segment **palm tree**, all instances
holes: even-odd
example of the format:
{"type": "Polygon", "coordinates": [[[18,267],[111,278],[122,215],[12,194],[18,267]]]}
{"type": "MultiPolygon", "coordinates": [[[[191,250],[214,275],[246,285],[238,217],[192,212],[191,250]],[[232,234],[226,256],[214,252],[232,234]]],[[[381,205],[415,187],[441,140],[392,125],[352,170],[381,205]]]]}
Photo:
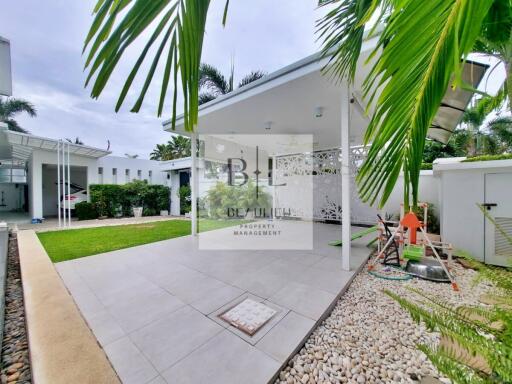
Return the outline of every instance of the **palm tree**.
{"type": "MultiPolygon", "coordinates": [[[[229,78],[226,78],[220,71],[220,70],[213,66],[208,64],[202,63],[199,70],[200,76],[199,85],[200,89],[206,89],[206,91],[199,94],[199,105],[203,104],[212,100],[221,95],[224,95],[233,91],[234,89],[234,67],[232,64],[229,78]]],[[[242,79],[238,84],[238,89],[265,76],[265,72],[257,70],[259,71],[253,71],[244,77],[242,79]]]]}
{"type": "Polygon", "coordinates": [[[151,160],[155,160],[160,161],[167,157],[169,152],[168,150],[168,146],[165,144],[157,144],[154,150],[151,152],[150,157],[151,160]]]}
{"type": "Polygon", "coordinates": [[[168,144],[157,144],[155,148],[150,155],[151,160],[165,161],[187,157],[191,156],[191,148],[190,139],[184,136],[179,135],[171,137],[173,138],[166,143],[168,144]]]}
{"type": "Polygon", "coordinates": [[[83,141],[78,137],[76,137],[75,140],[73,140],[68,138],[64,139],[70,143],[78,145],[84,145],[83,141]]]}
{"type": "MultiPolygon", "coordinates": [[[[365,143],[372,143],[368,156],[358,175],[359,192],[363,200],[382,205],[387,201],[402,170],[404,174],[404,206],[417,205],[419,176],[427,133],[449,86],[462,87],[461,75],[465,58],[484,40],[492,44],[510,40],[512,6],[508,0],[321,0],[318,5],[329,7],[326,15],[318,24],[320,38],[324,44],[323,53],[330,58],[326,71],[337,77],[353,82],[366,28],[375,33],[369,22],[383,26],[373,56],[372,68],[365,82],[365,96],[374,110],[365,137],[365,143]]],[[[130,1],[98,0],[94,10],[95,16],[83,49],[88,51],[85,66],[90,69],[86,85],[94,78],[91,96],[98,98],[125,51],[150,25],[154,25],[152,33],[128,77],[119,97],[116,110],[120,108],[143,62],[155,42],[159,42],[140,94],[131,111],[138,112],[161,59],[164,63],[158,114],[162,113],[170,79],[174,83],[171,127],[175,127],[176,119],[177,89],[180,81],[184,100],[184,128],[193,132],[198,120],[200,68],[206,21],[211,0],[134,0],[130,1]]],[[[226,23],[229,1],[225,1],[223,24],[226,23]]]]}
{"type": "Polygon", "coordinates": [[[24,133],[29,133],[18,124],[14,119],[14,116],[19,113],[26,112],[30,117],[34,117],[37,115],[35,107],[29,102],[23,99],[9,98],[4,99],[0,98],[0,122],[6,123],[9,130],[24,133]]]}
{"type": "Polygon", "coordinates": [[[169,149],[169,153],[170,151],[172,157],[166,160],[169,160],[191,156],[191,143],[190,139],[181,135],[177,135],[172,137],[172,138],[168,143],[169,149]]]}

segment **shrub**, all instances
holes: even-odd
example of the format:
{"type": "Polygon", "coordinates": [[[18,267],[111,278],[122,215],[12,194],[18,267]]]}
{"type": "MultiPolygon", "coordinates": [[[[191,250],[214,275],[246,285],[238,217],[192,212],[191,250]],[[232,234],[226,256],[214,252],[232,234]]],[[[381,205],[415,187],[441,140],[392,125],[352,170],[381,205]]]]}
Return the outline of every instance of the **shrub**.
{"type": "Polygon", "coordinates": [[[431,163],[422,163],[421,168],[421,170],[432,170],[433,168],[433,164],[431,163]]]}
{"type": "Polygon", "coordinates": [[[162,185],[151,185],[144,181],[134,180],[133,182],[122,185],[91,185],[90,190],[91,202],[96,204],[99,216],[117,217],[121,211],[126,216],[132,216],[132,207],[144,207],[143,216],[154,215],[162,210],[169,210],[169,195],[170,189],[162,185]]]}
{"type": "Polygon", "coordinates": [[[230,186],[224,183],[219,182],[211,189],[207,193],[204,203],[204,208],[210,218],[223,219],[227,218],[227,214],[228,208],[236,208],[244,210],[250,210],[262,208],[267,209],[271,207],[271,196],[260,186],[258,196],[256,196],[256,184],[249,179],[248,183],[242,186],[230,186]]]}
{"type": "Polygon", "coordinates": [[[94,204],[87,202],[80,202],[75,205],[75,212],[78,219],[79,220],[90,220],[97,219],[98,217],[98,213],[95,204],[94,204]]]}
{"type": "Polygon", "coordinates": [[[179,188],[178,194],[180,201],[180,214],[183,214],[182,215],[191,211],[191,187],[188,185],[184,185],[179,188]]]}

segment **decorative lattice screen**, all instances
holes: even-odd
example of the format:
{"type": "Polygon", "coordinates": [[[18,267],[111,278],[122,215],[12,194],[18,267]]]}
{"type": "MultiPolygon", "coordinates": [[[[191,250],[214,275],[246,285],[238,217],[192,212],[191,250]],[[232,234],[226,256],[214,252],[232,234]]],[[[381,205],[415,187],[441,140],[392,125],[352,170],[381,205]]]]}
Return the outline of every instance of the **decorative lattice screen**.
{"type": "MultiPolygon", "coordinates": [[[[313,174],[313,215],[312,219],[317,220],[341,221],[341,149],[331,149],[305,154],[298,154],[279,156],[275,158],[275,184],[287,183],[291,184],[297,176],[313,174]]],[[[377,210],[364,203],[358,198],[355,178],[367,154],[368,148],[363,146],[351,147],[350,163],[351,177],[352,205],[351,222],[358,224],[370,224],[375,222],[377,210]]],[[[275,188],[275,201],[277,206],[300,206],[301,194],[292,193],[282,188],[275,188]]]]}

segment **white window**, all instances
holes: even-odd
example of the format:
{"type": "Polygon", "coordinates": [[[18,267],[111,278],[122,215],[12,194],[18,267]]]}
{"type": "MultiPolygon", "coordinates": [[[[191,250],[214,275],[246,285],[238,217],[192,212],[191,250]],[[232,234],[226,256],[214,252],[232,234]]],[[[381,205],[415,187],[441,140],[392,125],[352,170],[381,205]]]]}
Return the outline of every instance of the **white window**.
{"type": "Polygon", "coordinates": [[[128,183],[130,182],[130,169],[126,169],[125,172],[125,182],[128,183]]]}
{"type": "Polygon", "coordinates": [[[113,168],[112,171],[112,180],[113,184],[117,184],[117,168],[113,168]]]}

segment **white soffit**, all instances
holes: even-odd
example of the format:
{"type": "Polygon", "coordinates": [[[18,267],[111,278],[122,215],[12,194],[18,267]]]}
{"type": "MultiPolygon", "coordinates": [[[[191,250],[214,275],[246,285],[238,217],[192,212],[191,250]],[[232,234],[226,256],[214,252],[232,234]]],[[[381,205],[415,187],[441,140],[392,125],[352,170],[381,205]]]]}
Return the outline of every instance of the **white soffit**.
{"type": "MultiPolygon", "coordinates": [[[[34,149],[52,151],[57,151],[58,140],[30,135],[11,131],[7,131],[6,134],[8,143],[11,147],[12,157],[16,159],[27,160],[34,149]]],[[[69,143],[70,154],[93,158],[99,158],[110,154],[109,151],[83,145],[73,144],[69,143]]]]}

